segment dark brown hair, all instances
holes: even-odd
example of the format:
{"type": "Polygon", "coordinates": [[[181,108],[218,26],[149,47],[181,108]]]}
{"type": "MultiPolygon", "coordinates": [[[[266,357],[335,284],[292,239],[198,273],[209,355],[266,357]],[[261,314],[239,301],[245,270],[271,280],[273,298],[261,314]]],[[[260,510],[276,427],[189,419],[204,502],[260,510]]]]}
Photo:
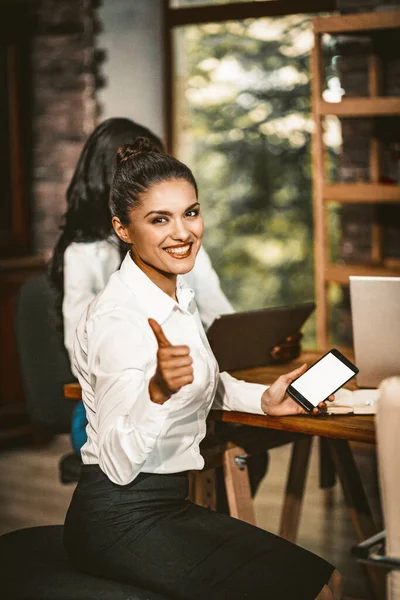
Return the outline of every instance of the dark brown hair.
{"type": "MultiPolygon", "coordinates": [[[[117,148],[123,144],[132,144],[139,137],[146,137],[150,140],[153,148],[162,148],[162,141],[148,129],[126,118],[110,118],[99,125],[91,134],[84,145],[66,194],[67,208],[63,218],[61,233],[54,250],[49,273],[56,295],[56,312],[62,325],[62,305],[64,294],[64,254],[69,245],[74,242],[82,243],[108,239],[113,232],[109,204],[110,189],[115,168],[117,148]]],[[[120,241],[120,249],[121,259],[126,255],[126,246],[120,241]]]]}
{"type": "Polygon", "coordinates": [[[109,204],[111,215],[118,217],[122,224],[129,225],[131,210],[141,202],[140,196],[149,190],[153,185],[167,181],[178,180],[184,180],[191,184],[195,190],[197,197],[198,193],[196,181],[190,169],[178,160],[164,153],[148,139],[141,137],[132,144],[124,144],[117,151],[117,164],[111,188],[109,204]]]}

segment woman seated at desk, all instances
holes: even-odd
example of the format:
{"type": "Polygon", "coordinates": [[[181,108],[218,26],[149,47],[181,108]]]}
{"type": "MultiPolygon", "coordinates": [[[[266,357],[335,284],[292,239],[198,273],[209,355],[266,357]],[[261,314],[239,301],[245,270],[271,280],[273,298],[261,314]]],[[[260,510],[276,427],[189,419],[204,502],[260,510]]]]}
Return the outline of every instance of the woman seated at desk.
{"type": "MultiPolygon", "coordinates": [[[[108,203],[117,149],[122,143],[132,143],[140,136],[148,138],[157,148],[162,149],[162,141],[148,129],[127,118],[110,118],[99,125],[88,138],[83,149],[67,192],[67,210],[64,216],[63,229],[54,251],[50,272],[51,279],[57,295],[56,314],[60,314],[65,346],[70,358],[73,372],[73,340],[78,322],[87,306],[105,286],[111,275],[119,268],[127,249],[114,233],[108,203]]],[[[233,308],[221,289],[219,279],[204,248],[202,248],[191,273],[186,274],[186,280],[195,292],[197,304],[203,324],[208,327],[218,315],[233,312],[233,308]]],[[[82,403],[78,403],[74,412],[72,428],[72,441],[75,452],[79,453],[86,440],[86,416],[82,403]]]]}
{"type": "Polygon", "coordinates": [[[300,600],[331,600],[340,598],[340,575],[330,564],[309,552],[256,527],[195,505],[188,501],[188,471],[204,467],[198,446],[205,434],[205,420],[211,407],[280,415],[304,412],[286,393],[287,384],[304,371],[304,366],[280,378],[270,388],[235,380],[226,373],[220,374],[203,329],[191,290],[180,276],[191,270],[201,246],[203,228],[196,183],[190,170],[177,160],[164,154],[144,139],[133,144],[120,148],[110,199],[113,226],[119,238],[130,247],[119,271],[112,275],[104,290],[89,306],[79,323],[74,342],[74,363],[81,386],[88,419],[88,440],[82,449],[83,469],[66,517],[65,544],[72,562],[83,571],[100,576],[138,584],[174,599],[191,600],[295,599],[300,600]]]}
{"type": "MultiPolygon", "coordinates": [[[[67,210],[64,216],[63,229],[54,251],[50,274],[57,296],[57,310],[63,330],[65,345],[72,363],[73,340],[78,322],[87,306],[106,285],[110,277],[119,267],[127,249],[114,233],[108,204],[117,148],[124,143],[133,143],[140,135],[148,138],[157,148],[162,149],[162,141],[148,129],[127,118],[110,118],[101,123],[89,136],[80,155],[73,177],[67,191],[67,210]]],[[[234,311],[221,288],[219,279],[203,246],[197,255],[195,265],[191,272],[185,274],[185,279],[194,291],[202,323],[207,328],[218,315],[234,311]]],[[[87,420],[84,406],[80,401],[74,409],[71,436],[73,447],[78,455],[87,438],[86,433],[87,420]]],[[[265,474],[268,461],[266,452],[249,455],[248,461],[249,474],[253,494],[265,474]]],[[[237,427],[226,423],[218,423],[217,434],[224,440],[228,439],[246,447],[247,437],[246,426],[237,427]]],[[[219,468],[217,475],[217,503],[219,510],[227,512],[227,507],[222,475],[219,468]]],[[[278,347],[278,352],[288,357],[297,350],[297,345],[289,342],[278,347]]],[[[268,434],[262,430],[256,433],[258,441],[268,438],[268,434]]],[[[282,442],[287,441],[288,435],[283,435],[282,442]]]]}

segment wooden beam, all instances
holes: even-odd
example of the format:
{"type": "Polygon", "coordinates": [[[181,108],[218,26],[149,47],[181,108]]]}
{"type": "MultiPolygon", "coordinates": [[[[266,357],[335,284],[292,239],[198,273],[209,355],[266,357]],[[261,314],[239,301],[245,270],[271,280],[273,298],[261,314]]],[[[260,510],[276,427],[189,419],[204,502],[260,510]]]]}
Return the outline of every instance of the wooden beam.
{"type": "Polygon", "coordinates": [[[326,213],[323,198],[324,166],[324,152],[322,123],[317,111],[322,93],[322,81],[321,36],[314,35],[314,46],[311,53],[311,62],[312,76],[311,83],[312,113],[315,126],[312,139],[312,165],[313,187],[314,245],[315,279],[315,290],[317,309],[316,315],[317,343],[319,348],[324,348],[328,346],[329,336],[328,307],[327,290],[323,275],[325,265],[329,259],[328,236],[325,235],[327,224],[326,213]]]}
{"type": "Polygon", "coordinates": [[[342,32],[390,29],[400,27],[400,12],[397,10],[393,11],[386,11],[370,13],[353,14],[345,15],[336,15],[324,17],[319,17],[314,20],[314,31],[317,33],[327,33],[342,32]]]}
{"type": "Polygon", "coordinates": [[[279,536],[294,543],[296,542],[299,528],[305,487],[308,471],[312,440],[312,436],[308,436],[294,442],[292,449],[289,471],[280,521],[279,536]]]}
{"type": "Polygon", "coordinates": [[[331,12],[336,10],[336,2],[332,0],[266,0],[255,2],[240,2],[232,4],[177,8],[168,10],[168,26],[172,27],[211,22],[221,22],[231,20],[239,20],[250,18],[270,17],[283,16],[291,14],[300,14],[325,12],[331,12]]]}
{"type": "Polygon", "coordinates": [[[374,183],[338,183],[334,184],[323,184],[323,195],[324,201],[337,201],[345,203],[366,203],[389,202],[400,202],[400,185],[394,185],[374,183]]]}
{"type": "Polygon", "coordinates": [[[189,473],[189,499],[194,503],[205,508],[212,510],[216,510],[216,502],[215,469],[207,469],[209,470],[197,471],[193,471],[189,473]]]}
{"type": "Polygon", "coordinates": [[[330,103],[321,100],[317,106],[317,112],[321,115],[335,115],[343,117],[380,116],[391,115],[398,115],[400,112],[400,97],[376,97],[372,98],[360,97],[354,97],[345,99],[338,103],[330,103]]]}
{"type": "Polygon", "coordinates": [[[163,65],[164,65],[163,81],[164,95],[164,107],[163,105],[165,124],[165,146],[167,151],[172,153],[173,138],[174,118],[173,104],[174,80],[173,42],[173,33],[168,24],[169,4],[169,0],[163,0],[162,13],[162,20],[164,55],[163,65]]]}
{"type": "Polygon", "coordinates": [[[339,265],[334,265],[330,264],[325,269],[324,277],[326,282],[335,282],[344,285],[349,285],[349,276],[360,276],[393,277],[400,277],[400,268],[390,268],[383,266],[377,266],[369,264],[339,265]]]}
{"type": "Polygon", "coordinates": [[[229,509],[230,516],[254,525],[256,524],[253,502],[250,486],[247,466],[245,460],[242,467],[238,464],[236,459],[247,455],[244,450],[236,446],[225,451],[223,458],[224,474],[224,478],[229,509]]]}
{"type": "MultiPolygon", "coordinates": [[[[374,53],[368,57],[369,96],[373,98],[382,96],[383,92],[383,76],[382,61],[374,46],[374,53]]],[[[374,211],[371,229],[371,259],[374,264],[381,264],[384,256],[383,247],[383,228],[380,221],[378,208],[374,206],[374,211]]],[[[370,181],[374,184],[379,184],[381,173],[382,143],[374,133],[370,141],[369,169],[370,173],[370,181]]]]}
{"type": "Polygon", "coordinates": [[[382,61],[380,57],[376,54],[372,54],[369,56],[368,65],[369,93],[370,97],[378,97],[382,96],[383,89],[383,85],[382,81],[383,77],[382,61]]]}

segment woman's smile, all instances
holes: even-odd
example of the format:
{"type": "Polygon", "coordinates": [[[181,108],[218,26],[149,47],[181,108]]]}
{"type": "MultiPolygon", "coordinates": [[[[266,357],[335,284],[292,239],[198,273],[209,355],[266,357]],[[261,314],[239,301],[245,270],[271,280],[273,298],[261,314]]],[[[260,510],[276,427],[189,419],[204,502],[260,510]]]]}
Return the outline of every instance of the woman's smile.
{"type": "Polygon", "coordinates": [[[192,247],[192,243],[188,243],[190,244],[171,246],[163,249],[167,252],[167,253],[175,259],[181,260],[189,257],[191,253],[192,247]]]}

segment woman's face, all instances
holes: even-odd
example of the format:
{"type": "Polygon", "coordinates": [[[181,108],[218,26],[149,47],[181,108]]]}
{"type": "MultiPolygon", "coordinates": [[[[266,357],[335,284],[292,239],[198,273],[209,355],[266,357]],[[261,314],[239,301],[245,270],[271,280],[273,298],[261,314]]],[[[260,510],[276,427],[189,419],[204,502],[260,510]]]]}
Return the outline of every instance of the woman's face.
{"type": "Polygon", "coordinates": [[[113,221],[114,229],[121,239],[131,245],[132,255],[136,263],[147,272],[152,269],[171,275],[185,274],[193,268],[197,254],[200,249],[204,226],[195,190],[188,181],[181,179],[162,182],[154,185],[142,195],[140,204],[131,211],[129,226],[124,226],[115,217],[113,221]]]}

